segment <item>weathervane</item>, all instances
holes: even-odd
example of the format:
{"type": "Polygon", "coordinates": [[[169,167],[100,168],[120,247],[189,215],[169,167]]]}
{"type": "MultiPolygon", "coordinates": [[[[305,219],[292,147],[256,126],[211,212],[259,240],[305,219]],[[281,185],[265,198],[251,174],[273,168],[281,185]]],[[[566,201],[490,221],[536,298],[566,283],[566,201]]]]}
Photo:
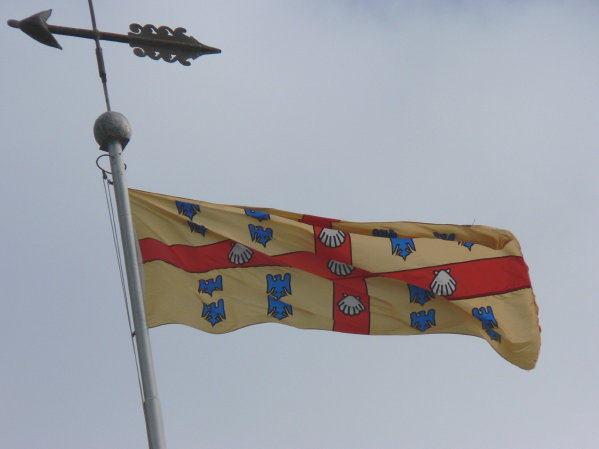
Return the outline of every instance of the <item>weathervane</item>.
{"type": "Polygon", "coordinates": [[[47,21],[53,10],[49,9],[35,14],[20,21],[12,19],[7,22],[11,27],[18,28],[31,37],[41,43],[55,48],[63,49],[52,34],[66,35],[98,40],[105,40],[124,43],[128,43],[133,49],[134,54],[140,57],[147,56],[155,60],[161,59],[171,63],[177,61],[186,67],[190,65],[189,59],[195,59],[201,55],[222,53],[220,49],[204,45],[191,36],[185,35],[187,29],[179,27],[172,29],[166,26],[157,27],[150,24],[142,26],[136,23],[130,24],[130,31],[128,35],[98,31],[94,25],[94,30],[67,27],[47,24],[47,21]]]}

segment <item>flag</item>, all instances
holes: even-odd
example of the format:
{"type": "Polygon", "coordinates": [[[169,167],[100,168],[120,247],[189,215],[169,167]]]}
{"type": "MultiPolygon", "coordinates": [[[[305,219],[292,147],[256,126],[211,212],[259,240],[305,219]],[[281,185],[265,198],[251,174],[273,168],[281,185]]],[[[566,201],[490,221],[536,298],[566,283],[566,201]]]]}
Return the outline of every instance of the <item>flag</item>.
{"type": "Polygon", "coordinates": [[[145,311],[149,328],[170,323],[184,324],[210,333],[226,333],[252,324],[275,322],[305,329],[318,329],[358,334],[401,335],[452,333],[471,335],[485,339],[503,358],[524,369],[533,369],[538,357],[540,342],[538,312],[528,273],[518,241],[508,231],[480,225],[465,226],[406,222],[382,222],[358,223],[264,208],[215,204],[134,190],[129,190],[131,208],[143,263],[145,311]]]}

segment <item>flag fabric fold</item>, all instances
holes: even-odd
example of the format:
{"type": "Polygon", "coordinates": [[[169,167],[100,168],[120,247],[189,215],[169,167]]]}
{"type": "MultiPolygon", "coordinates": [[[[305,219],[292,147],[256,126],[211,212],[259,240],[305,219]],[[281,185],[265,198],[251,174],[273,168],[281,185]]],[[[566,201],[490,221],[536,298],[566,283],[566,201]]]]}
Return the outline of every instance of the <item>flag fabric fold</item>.
{"type": "Polygon", "coordinates": [[[518,242],[510,232],[481,225],[468,226],[401,222],[356,223],[272,209],[215,204],[134,190],[130,190],[131,209],[144,265],[144,297],[148,327],[174,323],[183,324],[211,333],[226,333],[252,324],[277,322],[299,328],[329,330],[356,334],[401,335],[436,333],[453,333],[477,336],[487,340],[502,357],[524,369],[533,369],[538,357],[540,342],[538,312],[528,273],[518,242]]]}

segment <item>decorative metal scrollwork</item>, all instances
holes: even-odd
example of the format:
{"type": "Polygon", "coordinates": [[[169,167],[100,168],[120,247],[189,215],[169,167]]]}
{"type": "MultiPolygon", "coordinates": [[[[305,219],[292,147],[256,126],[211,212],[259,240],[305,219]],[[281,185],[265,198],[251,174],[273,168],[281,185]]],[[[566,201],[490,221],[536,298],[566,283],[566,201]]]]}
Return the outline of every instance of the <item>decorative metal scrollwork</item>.
{"type": "Polygon", "coordinates": [[[134,23],[129,26],[131,32],[127,34],[130,38],[129,45],[134,48],[133,53],[140,57],[147,56],[153,60],[157,60],[161,59],[167,62],[172,63],[177,61],[186,67],[190,65],[189,59],[195,59],[199,56],[206,53],[202,48],[206,47],[191,36],[185,36],[186,29],[181,27],[173,29],[167,26],[163,26],[157,27],[151,24],[141,25],[134,23]]]}

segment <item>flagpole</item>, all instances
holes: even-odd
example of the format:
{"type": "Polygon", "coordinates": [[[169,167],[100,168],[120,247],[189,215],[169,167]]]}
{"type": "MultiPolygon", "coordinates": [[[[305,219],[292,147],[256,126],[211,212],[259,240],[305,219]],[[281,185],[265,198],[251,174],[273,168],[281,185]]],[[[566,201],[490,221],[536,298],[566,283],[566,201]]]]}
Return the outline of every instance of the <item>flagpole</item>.
{"type": "Polygon", "coordinates": [[[117,112],[111,111],[102,114],[98,117],[94,125],[94,135],[101,149],[109,153],[113,184],[123,247],[128,287],[134,326],[134,334],[139,361],[139,367],[142,386],[144,412],[149,445],[149,449],[166,449],[166,443],[160,402],[158,396],[151,349],[143,300],[142,282],[140,273],[137,246],[133,225],[125,174],[125,166],[122,156],[122,151],[128,142],[131,135],[131,127],[125,116],[117,112]]]}

